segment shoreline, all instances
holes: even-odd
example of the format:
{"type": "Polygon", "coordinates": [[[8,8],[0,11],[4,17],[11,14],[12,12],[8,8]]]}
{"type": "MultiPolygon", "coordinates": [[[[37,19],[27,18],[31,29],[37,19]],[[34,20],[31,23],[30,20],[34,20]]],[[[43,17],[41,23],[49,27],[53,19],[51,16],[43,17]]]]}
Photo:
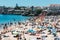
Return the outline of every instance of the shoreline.
{"type": "MultiPolygon", "coordinates": [[[[12,23],[12,25],[20,22],[21,23],[25,23],[26,21],[27,20],[23,21],[22,21],[10,22],[0,24],[1,25],[5,25],[6,23],[9,27],[10,23],[12,23]]],[[[51,16],[49,17],[53,17],[55,16],[51,16]]],[[[60,17],[60,16],[59,15],[59,17],[60,17]]],[[[34,17],[33,16],[33,18],[34,18],[34,17]]]]}
{"type": "MultiPolygon", "coordinates": [[[[29,18],[28,20],[22,21],[11,22],[5,23],[0,24],[2,26],[4,26],[6,24],[9,30],[10,29],[12,29],[10,28],[14,29],[13,26],[18,26],[20,22],[21,23],[26,23],[24,22],[29,21],[29,18]],[[12,27],[11,28],[11,26],[12,26],[12,27]]],[[[1,32],[5,29],[2,28],[1,30],[0,28],[0,32],[1,32]]]]}

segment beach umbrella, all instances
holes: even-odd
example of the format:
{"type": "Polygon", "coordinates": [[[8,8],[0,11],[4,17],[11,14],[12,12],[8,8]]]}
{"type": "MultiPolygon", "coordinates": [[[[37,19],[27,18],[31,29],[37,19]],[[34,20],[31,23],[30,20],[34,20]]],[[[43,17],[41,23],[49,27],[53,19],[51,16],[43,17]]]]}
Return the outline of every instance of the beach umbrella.
{"type": "Polygon", "coordinates": [[[29,29],[28,32],[33,33],[35,33],[35,30],[31,29],[29,29]]]}
{"type": "Polygon", "coordinates": [[[51,32],[56,34],[57,33],[57,29],[53,27],[51,30],[51,32]]]}

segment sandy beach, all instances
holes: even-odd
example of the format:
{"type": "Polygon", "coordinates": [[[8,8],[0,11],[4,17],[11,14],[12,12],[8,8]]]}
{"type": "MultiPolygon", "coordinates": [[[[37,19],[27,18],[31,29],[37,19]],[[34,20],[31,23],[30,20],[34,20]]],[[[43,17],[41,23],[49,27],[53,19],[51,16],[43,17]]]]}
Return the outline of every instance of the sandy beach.
{"type": "MultiPolygon", "coordinates": [[[[47,21],[45,17],[43,21],[39,18],[33,18],[33,20],[31,19],[32,20],[28,20],[25,22],[21,22],[23,23],[19,22],[16,24],[12,24],[11,26],[7,27],[2,30],[0,30],[1,38],[1,40],[55,40],[55,38],[59,39],[60,40],[60,30],[56,30],[60,28],[58,27],[60,24],[59,25],[60,20],[59,19],[55,21],[54,20],[54,19],[48,19],[47,21]],[[52,23],[51,20],[53,20],[52,23]],[[58,24],[58,25],[57,26],[57,24],[58,24]]],[[[53,18],[52,16],[51,18],[53,18]]],[[[6,24],[5,26],[7,26],[6,24]]]]}

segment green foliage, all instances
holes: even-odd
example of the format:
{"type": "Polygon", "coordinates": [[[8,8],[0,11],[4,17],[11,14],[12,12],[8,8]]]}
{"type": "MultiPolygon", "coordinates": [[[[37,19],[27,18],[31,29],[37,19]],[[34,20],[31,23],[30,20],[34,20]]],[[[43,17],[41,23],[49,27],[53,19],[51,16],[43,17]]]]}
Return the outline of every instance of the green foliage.
{"type": "Polygon", "coordinates": [[[17,10],[21,8],[16,6],[14,9],[18,9],[17,10]]]}
{"type": "Polygon", "coordinates": [[[37,9],[34,11],[38,14],[40,14],[42,11],[42,9],[37,9]]]}

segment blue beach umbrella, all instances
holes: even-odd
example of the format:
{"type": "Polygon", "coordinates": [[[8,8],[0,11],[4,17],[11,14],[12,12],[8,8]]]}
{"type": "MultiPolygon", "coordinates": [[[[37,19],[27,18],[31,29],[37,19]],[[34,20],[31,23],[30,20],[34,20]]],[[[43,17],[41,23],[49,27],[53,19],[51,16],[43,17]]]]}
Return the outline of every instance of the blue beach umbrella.
{"type": "Polygon", "coordinates": [[[57,33],[57,29],[56,28],[52,28],[51,31],[51,32],[56,34],[57,33]]]}
{"type": "Polygon", "coordinates": [[[33,33],[35,33],[35,30],[31,29],[29,29],[28,32],[33,33]]]}
{"type": "Polygon", "coordinates": [[[44,26],[39,26],[39,28],[44,29],[46,27],[44,26]]]}

